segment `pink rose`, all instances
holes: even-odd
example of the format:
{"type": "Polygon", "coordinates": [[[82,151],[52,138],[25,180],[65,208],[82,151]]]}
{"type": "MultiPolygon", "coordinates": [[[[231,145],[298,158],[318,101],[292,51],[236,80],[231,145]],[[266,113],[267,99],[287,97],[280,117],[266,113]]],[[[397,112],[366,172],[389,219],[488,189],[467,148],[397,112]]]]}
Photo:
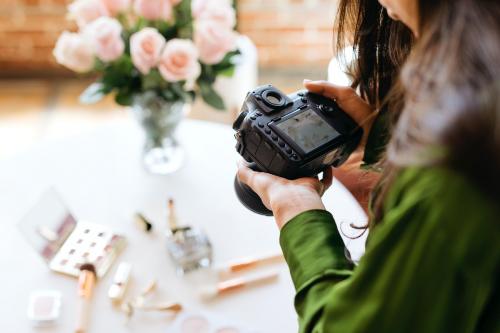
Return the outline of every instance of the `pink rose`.
{"type": "Polygon", "coordinates": [[[131,0],[101,0],[104,4],[110,13],[111,15],[115,15],[121,12],[124,12],[128,10],[131,4],[131,0]]]}
{"type": "Polygon", "coordinates": [[[173,10],[172,8],[172,4],[170,0],[135,0],[134,5],[134,9],[137,14],[149,20],[161,20],[159,19],[167,20],[171,19],[173,10]]]}
{"type": "Polygon", "coordinates": [[[237,35],[232,29],[225,27],[215,21],[209,20],[199,20],[195,26],[194,41],[199,50],[201,60],[206,64],[216,64],[220,62],[228,52],[234,50],[236,47],[236,43],[237,35]]]}
{"type": "Polygon", "coordinates": [[[104,16],[109,16],[109,12],[105,5],[99,0],[76,0],[68,6],[68,9],[70,17],[76,20],[78,26],[81,28],[98,18],[104,16]]]}
{"type": "Polygon", "coordinates": [[[61,34],[61,35],[57,41],[53,53],[58,63],[74,71],[82,73],[90,71],[94,65],[94,57],[92,45],[83,35],[66,31],[61,34]]]}
{"type": "Polygon", "coordinates": [[[86,26],[84,32],[93,43],[95,52],[98,58],[105,62],[113,61],[119,58],[123,54],[125,46],[121,36],[122,30],[122,26],[116,19],[107,17],[101,17],[86,26]]]}
{"type": "Polygon", "coordinates": [[[184,80],[193,82],[200,74],[201,70],[201,66],[198,60],[198,51],[192,40],[182,39],[173,39],[168,41],[162,54],[160,60],[158,67],[163,78],[167,81],[171,82],[184,81],[184,80]]]}
{"type": "Polygon", "coordinates": [[[202,12],[207,10],[208,7],[218,6],[222,6],[231,7],[233,3],[229,0],[192,0],[191,5],[191,9],[193,17],[197,18],[202,12]]]}
{"type": "Polygon", "coordinates": [[[152,68],[156,66],[159,60],[163,48],[166,42],[164,37],[154,28],[147,27],[132,35],[130,41],[131,52],[132,60],[134,64],[142,74],[148,74],[152,68]]]}
{"type": "Polygon", "coordinates": [[[198,20],[212,20],[216,21],[222,25],[229,28],[233,28],[236,23],[236,14],[234,9],[232,5],[229,1],[225,0],[193,0],[192,5],[192,13],[194,18],[198,20]]]}

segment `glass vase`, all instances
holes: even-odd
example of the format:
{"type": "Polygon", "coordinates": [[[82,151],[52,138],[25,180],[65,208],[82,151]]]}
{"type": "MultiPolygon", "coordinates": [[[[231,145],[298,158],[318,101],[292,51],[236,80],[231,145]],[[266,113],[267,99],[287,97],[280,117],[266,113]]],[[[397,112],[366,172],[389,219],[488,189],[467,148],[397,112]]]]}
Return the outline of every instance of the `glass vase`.
{"type": "Polygon", "coordinates": [[[153,174],[158,174],[165,175],[176,171],[183,165],[184,157],[184,153],[183,149],[179,144],[174,135],[177,127],[189,110],[190,105],[182,101],[169,102],[154,92],[150,91],[135,96],[133,101],[132,112],[145,132],[145,142],[143,154],[143,161],[145,169],[153,174]]]}

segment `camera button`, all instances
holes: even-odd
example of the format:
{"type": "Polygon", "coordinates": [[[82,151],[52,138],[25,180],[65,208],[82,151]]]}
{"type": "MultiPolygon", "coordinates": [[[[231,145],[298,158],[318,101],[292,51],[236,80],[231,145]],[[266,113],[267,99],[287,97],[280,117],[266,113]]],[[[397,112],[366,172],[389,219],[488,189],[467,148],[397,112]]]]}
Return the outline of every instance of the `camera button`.
{"type": "Polygon", "coordinates": [[[284,142],[280,140],[279,139],[278,143],[280,147],[285,147],[285,142],[284,142]]]}
{"type": "Polygon", "coordinates": [[[265,126],[263,122],[259,122],[258,125],[258,127],[263,128],[265,127],[263,126],[265,126]]]}
{"type": "Polygon", "coordinates": [[[301,100],[303,103],[307,103],[308,102],[307,98],[303,97],[302,96],[301,100]]]}
{"type": "Polygon", "coordinates": [[[261,112],[257,112],[256,115],[258,117],[262,116],[262,113],[261,112]]]}
{"type": "Polygon", "coordinates": [[[299,91],[298,96],[303,97],[305,95],[304,92],[300,92],[299,91]]]}
{"type": "Polygon", "coordinates": [[[250,119],[252,120],[256,120],[256,116],[251,116],[250,119]]]}
{"type": "Polygon", "coordinates": [[[308,104],[305,104],[301,106],[300,105],[299,109],[302,110],[308,107],[308,104]]]}
{"type": "Polygon", "coordinates": [[[272,134],[271,138],[272,138],[273,141],[277,141],[278,140],[278,136],[276,134],[272,134]]]}
{"type": "Polygon", "coordinates": [[[320,104],[319,107],[320,110],[326,113],[333,112],[334,110],[334,108],[333,107],[322,104],[320,104]]]}
{"type": "Polygon", "coordinates": [[[295,153],[291,155],[292,159],[298,159],[298,157],[295,153]]]}
{"type": "Polygon", "coordinates": [[[292,149],[288,147],[287,146],[286,151],[288,154],[292,154],[292,149]]]}
{"type": "Polygon", "coordinates": [[[271,134],[271,130],[268,128],[266,128],[265,131],[266,134],[271,134]]]}

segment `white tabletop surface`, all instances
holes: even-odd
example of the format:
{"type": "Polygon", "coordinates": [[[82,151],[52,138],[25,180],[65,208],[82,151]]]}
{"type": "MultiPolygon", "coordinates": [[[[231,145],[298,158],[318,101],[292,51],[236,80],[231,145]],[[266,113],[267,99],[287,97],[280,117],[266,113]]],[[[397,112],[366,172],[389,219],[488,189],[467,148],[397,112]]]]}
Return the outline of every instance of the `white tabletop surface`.
{"type": "MultiPolygon", "coordinates": [[[[24,239],[16,225],[46,189],[53,187],[60,193],[77,218],[108,225],[127,237],[128,245],[118,260],[133,263],[133,278],[129,295],[135,294],[152,279],[158,279],[159,290],[152,300],[177,300],[189,309],[210,311],[231,320],[243,323],[259,332],[296,332],[297,324],[293,303],[294,289],[285,263],[276,265],[281,273],[278,282],[232,294],[208,303],[201,302],[195,291],[197,286],[189,279],[177,277],[167,255],[163,230],[166,212],[166,198],[175,197],[180,221],[203,228],[208,233],[213,245],[216,262],[280,251],[277,230],[271,218],[259,216],[248,211],[238,202],[233,190],[233,181],[238,157],[235,151],[233,133],[229,126],[190,120],[185,120],[179,128],[178,137],[185,147],[187,158],[184,167],[176,173],[166,176],[149,175],[142,167],[141,156],[143,137],[140,129],[130,118],[106,125],[94,132],[57,142],[46,143],[13,159],[0,162],[0,327],[1,333],[46,332],[73,332],[76,314],[76,279],[50,272],[44,262],[24,239]],[[64,295],[61,317],[56,326],[42,330],[33,328],[26,315],[30,292],[39,289],[57,289],[64,295]],[[133,221],[133,214],[140,210],[155,223],[155,233],[151,235],[139,231],[133,221]]],[[[171,319],[168,315],[155,313],[139,313],[127,322],[124,315],[112,307],[106,293],[116,269],[116,263],[107,275],[99,282],[93,299],[89,332],[168,332],[171,319]]],[[[351,232],[343,227],[351,222],[362,224],[366,219],[364,213],[347,191],[337,182],[325,196],[326,204],[346,233],[351,232]]],[[[362,254],[364,238],[353,241],[345,238],[354,257],[362,254]]]]}

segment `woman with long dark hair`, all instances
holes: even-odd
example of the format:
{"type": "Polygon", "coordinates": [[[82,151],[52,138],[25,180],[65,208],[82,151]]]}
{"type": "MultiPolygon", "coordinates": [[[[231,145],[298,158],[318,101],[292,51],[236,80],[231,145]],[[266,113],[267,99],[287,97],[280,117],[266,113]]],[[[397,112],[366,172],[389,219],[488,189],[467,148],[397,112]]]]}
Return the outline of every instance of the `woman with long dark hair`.
{"type": "Polygon", "coordinates": [[[323,179],[305,178],[291,181],[240,166],[238,176],[254,190],[273,213],[281,231],[280,242],[297,291],[295,302],[301,332],[500,332],[500,222],[500,2],[495,0],[362,0],[341,0],[337,20],[337,46],[339,50],[351,44],[357,58],[350,68],[353,87],[340,87],[321,81],[305,81],[306,89],[333,99],[363,127],[365,135],[358,152],[341,170],[325,170],[323,179]],[[331,183],[334,174],[362,200],[365,193],[370,193],[369,225],[370,231],[365,254],[356,268],[344,256],[344,246],[331,214],[325,210],[320,196],[331,183]],[[368,168],[373,171],[358,170],[361,164],[368,168]]]}

